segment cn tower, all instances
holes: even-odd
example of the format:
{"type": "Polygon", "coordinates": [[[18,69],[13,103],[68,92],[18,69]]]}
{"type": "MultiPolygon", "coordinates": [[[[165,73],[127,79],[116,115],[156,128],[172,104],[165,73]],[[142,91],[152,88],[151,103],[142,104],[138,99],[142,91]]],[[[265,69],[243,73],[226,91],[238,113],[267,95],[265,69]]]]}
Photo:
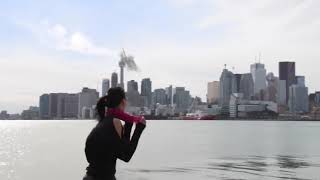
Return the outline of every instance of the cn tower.
{"type": "Polygon", "coordinates": [[[124,61],[120,61],[119,63],[120,71],[120,87],[123,88],[124,88],[124,72],[125,62],[124,61]]]}

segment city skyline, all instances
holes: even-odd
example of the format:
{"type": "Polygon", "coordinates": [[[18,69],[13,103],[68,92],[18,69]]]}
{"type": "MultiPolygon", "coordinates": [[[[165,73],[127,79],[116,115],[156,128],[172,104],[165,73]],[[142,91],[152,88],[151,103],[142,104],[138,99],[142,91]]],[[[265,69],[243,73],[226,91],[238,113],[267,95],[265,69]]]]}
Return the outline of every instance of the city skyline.
{"type": "Polygon", "coordinates": [[[245,73],[249,71],[248,64],[254,64],[255,54],[262,53],[261,63],[266,65],[267,72],[273,72],[278,77],[278,61],[295,61],[298,68],[297,74],[304,74],[307,78],[306,85],[311,93],[318,89],[317,80],[320,55],[317,49],[320,44],[318,33],[320,29],[319,22],[320,17],[317,8],[320,2],[312,1],[291,1],[287,0],[279,2],[274,0],[256,2],[252,1],[236,2],[229,0],[200,0],[148,1],[142,0],[138,2],[111,1],[105,2],[96,2],[48,1],[44,2],[34,1],[23,2],[13,1],[2,2],[0,9],[0,18],[1,22],[0,35],[0,74],[2,89],[0,109],[5,109],[12,113],[19,112],[33,104],[37,104],[37,97],[44,92],[76,92],[84,86],[96,89],[102,78],[109,77],[108,72],[118,71],[119,53],[123,47],[136,57],[136,61],[140,68],[141,72],[126,72],[126,81],[133,79],[140,80],[146,77],[150,77],[154,83],[154,87],[165,87],[170,84],[187,87],[193,96],[199,96],[205,100],[207,82],[219,80],[223,64],[227,64],[229,68],[235,67],[234,73],[245,73]]]}
{"type": "MultiPolygon", "coordinates": [[[[279,62],[279,71],[280,77],[275,76],[273,72],[266,74],[265,64],[257,63],[251,64],[251,73],[235,74],[225,66],[220,77],[220,81],[208,82],[207,97],[207,103],[203,103],[199,97],[193,97],[185,87],[176,87],[156,88],[152,91],[152,82],[150,78],[145,78],[141,80],[141,87],[139,92],[139,83],[134,80],[127,81],[127,89],[128,111],[134,114],[158,115],[162,115],[166,116],[170,115],[185,114],[204,112],[217,112],[223,117],[228,117],[232,118],[241,117],[257,117],[255,113],[261,112],[261,117],[274,116],[283,113],[301,114],[315,111],[318,105],[318,98],[316,97],[320,92],[309,93],[308,88],[305,84],[306,80],[305,76],[295,74],[296,70],[295,62],[279,62]],[[286,92],[288,87],[288,97],[286,92]],[[253,90],[256,87],[258,91],[253,90]],[[151,98],[151,105],[150,103],[149,98],[151,98]]],[[[46,94],[42,94],[39,98],[39,107],[31,106],[20,114],[23,119],[44,119],[67,118],[79,118],[81,119],[94,118],[94,107],[99,97],[99,91],[84,87],[80,93],[60,93],[53,92],[46,94]]],[[[100,97],[105,95],[110,87],[110,80],[105,78],[102,81],[101,92],[105,92],[100,97]]],[[[114,71],[111,76],[111,80],[115,87],[123,87],[118,79],[118,74],[114,71]]],[[[8,116],[7,111],[1,111],[1,117],[6,119],[17,116],[15,114],[8,116]]]]}

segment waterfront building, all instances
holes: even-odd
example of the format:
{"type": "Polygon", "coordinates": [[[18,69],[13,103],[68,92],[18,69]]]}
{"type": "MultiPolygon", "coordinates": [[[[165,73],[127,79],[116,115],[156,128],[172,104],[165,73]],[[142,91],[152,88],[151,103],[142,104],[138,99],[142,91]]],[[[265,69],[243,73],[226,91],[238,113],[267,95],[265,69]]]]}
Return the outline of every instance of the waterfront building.
{"type": "Polygon", "coordinates": [[[9,120],[20,120],[21,119],[21,115],[17,113],[15,114],[9,114],[9,120]]]}
{"type": "Polygon", "coordinates": [[[0,112],[0,120],[6,120],[10,118],[10,116],[7,112],[7,111],[4,110],[0,112]]]}
{"type": "Polygon", "coordinates": [[[170,116],[174,115],[174,113],[171,107],[166,105],[157,104],[155,107],[155,116],[170,116]]]}
{"type": "Polygon", "coordinates": [[[207,115],[212,115],[216,116],[220,114],[221,114],[221,107],[218,105],[211,105],[207,106],[207,111],[205,111],[209,114],[207,115]]]}
{"type": "Polygon", "coordinates": [[[289,97],[289,90],[290,86],[296,83],[296,77],[295,62],[279,62],[279,80],[284,80],[286,83],[286,103],[288,103],[289,97]]]}
{"type": "Polygon", "coordinates": [[[108,79],[103,79],[102,82],[102,91],[100,92],[102,92],[101,96],[103,97],[103,96],[107,95],[108,91],[110,88],[110,80],[108,79]]]}
{"type": "Polygon", "coordinates": [[[218,81],[212,81],[214,82],[209,82],[207,88],[207,103],[212,105],[213,104],[218,104],[219,100],[220,90],[220,82],[218,81]]]}
{"type": "Polygon", "coordinates": [[[315,95],[315,105],[318,107],[320,107],[320,92],[316,92],[315,95]]]}
{"type": "Polygon", "coordinates": [[[289,109],[291,113],[305,113],[309,112],[309,105],[308,88],[305,86],[304,77],[300,76],[296,79],[298,80],[297,82],[299,83],[291,85],[289,89],[289,109]]]}
{"type": "Polygon", "coordinates": [[[113,74],[112,72],[111,81],[111,88],[114,88],[118,86],[118,75],[115,71],[113,74]]]}
{"type": "Polygon", "coordinates": [[[245,73],[247,74],[242,74],[241,80],[240,83],[240,90],[239,92],[243,94],[243,99],[250,100],[252,100],[254,96],[254,83],[253,78],[251,73],[245,73]]]}
{"type": "Polygon", "coordinates": [[[260,97],[263,97],[262,93],[266,88],[266,72],[265,65],[260,63],[256,63],[251,65],[251,73],[253,78],[254,84],[254,93],[258,100],[264,100],[260,97]]]}
{"type": "Polygon", "coordinates": [[[243,97],[241,93],[235,93],[231,95],[230,104],[230,118],[253,118],[255,119],[272,118],[276,117],[278,113],[278,104],[274,102],[268,101],[247,100],[243,99],[242,97],[243,97]]]}
{"type": "Polygon", "coordinates": [[[57,117],[58,119],[62,119],[64,118],[65,110],[65,98],[67,95],[67,93],[59,93],[57,97],[57,117]]]}
{"type": "Polygon", "coordinates": [[[237,118],[238,116],[238,104],[240,103],[239,101],[243,99],[243,94],[241,93],[233,93],[230,98],[229,112],[230,118],[237,118]]]}
{"type": "Polygon", "coordinates": [[[58,93],[50,93],[49,95],[47,94],[40,96],[40,100],[39,105],[40,110],[39,115],[40,113],[40,119],[54,119],[73,118],[77,118],[79,113],[79,96],[78,94],[58,93]]]}
{"type": "Polygon", "coordinates": [[[151,82],[150,78],[146,78],[142,80],[141,85],[141,97],[142,95],[145,99],[145,101],[144,106],[149,107],[151,106],[152,96],[152,80],[151,82]]]}
{"type": "Polygon", "coordinates": [[[50,118],[49,113],[49,94],[44,94],[40,96],[39,101],[39,118],[42,119],[48,119],[50,118]]]}
{"type": "Polygon", "coordinates": [[[24,110],[21,114],[21,119],[26,120],[35,120],[39,119],[39,107],[30,106],[28,110],[24,110]]]}
{"type": "Polygon", "coordinates": [[[319,107],[320,107],[320,92],[316,92],[309,95],[309,100],[310,108],[319,107]]]}
{"type": "Polygon", "coordinates": [[[95,114],[94,113],[95,111],[93,107],[83,107],[81,111],[81,118],[84,119],[91,119],[95,118],[95,114]]]}
{"type": "Polygon", "coordinates": [[[78,110],[79,102],[79,95],[77,94],[60,93],[58,94],[57,107],[57,118],[61,119],[68,118],[76,118],[78,117],[79,109],[78,110]]]}
{"type": "Polygon", "coordinates": [[[78,117],[84,119],[85,119],[86,116],[83,116],[83,111],[84,107],[87,108],[91,108],[95,106],[97,102],[99,97],[99,93],[94,89],[90,89],[86,87],[82,89],[82,90],[79,94],[78,99],[79,97],[78,112],[78,117]]]}
{"type": "Polygon", "coordinates": [[[79,108],[78,110],[79,102],[79,94],[66,94],[64,98],[64,103],[62,107],[64,113],[62,115],[63,118],[77,118],[79,113],[79,108]]]}

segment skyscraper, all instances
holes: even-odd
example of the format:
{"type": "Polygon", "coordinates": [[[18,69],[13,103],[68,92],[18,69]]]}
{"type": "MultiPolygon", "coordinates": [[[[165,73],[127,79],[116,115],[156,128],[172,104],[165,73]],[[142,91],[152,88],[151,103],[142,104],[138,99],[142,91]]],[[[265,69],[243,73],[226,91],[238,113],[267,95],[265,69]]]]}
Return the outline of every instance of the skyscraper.
{"type": "Polygon", "coordinates": [[[150,107],[152,99],[152,80],[151,82],[150,78],[146,78],[142,80],[141,85],[141,96],[145,97],[145,105],[146,107],[150,107]]]}
{"type": "Polygon", "coordinates": [[[286,85],[286,81],[284,80],[278,80],[277,85],[277,103],[282,106],[286,106],[287,104],[287,96],[286,85]]]}
{"type": "Polygon", "coordinates": [[[44,94],[40,96],[39,103],[39,113],[40,119],[49,119],[49,96],[48,94],[44,94]]]}
{"type": "Polygon", "coordinates": [[[231,94],[236,92],[236,80],[234,74],[226,69],[224,69],[221,75],[220,80],[220,89],[219,94],[220,92],[219,100],[219,104],[222,106],[229,106],[230,100],[230,98],[231,94]]]}
{"type": "MultiPolygon", "coordinates": [[[[265,65],[260,63],[256,63],[251,65],[251,72],[254,83],[254,94],[259,96],[258,97],[262,96],[259,94],[267,88],[266,84],[266,72],[265,65]]],[[[260,100],[262,100],[261,98],[260,100]]]]}
{"type": "Polygon", "coordinates": [[[176,87],[175,90],[173,98],[174,103],[176,106],[175,112],[178,113],[183,113],[187,112],[189,107],[191,104],[191,99],[190,92],[188,91],[183,87],[176,87]]]}
{"type": "Polygon", "coordinates": [[[295,66],[295,62],[279,62],[279,80],[283,80],[286,81],[286,101],[288,104],[289,96],[289,87],[294,84],[295,84],[296,78],[295,66]]]}
{"type": "Polygon", "coordinates": [[[124,61],[121,60],[119,63],[120,71],[120,87],[124,89],[124,69],[125,65],[124,61]]]}
{"type": "Polygon", "coordinates": [[[220,79],[220,90],[219,103],[221,107],[221,114],[227,116],[229,116],[229,107],[231,95],[234,93],[236,93],[237,87],[236,79],[233,73],[225,68],[222,73],[220,79]]]}
{"type": "Polygon", "coordinates": [[[242,74],[242,75],[240,83],[240,90],[239,92],[243,94],[243,99],[248,100],[252,100],[254,95],[254,82],[252,76],[252,74],[250,73],[245,73],[247,74],[242,74]]]}
{"type": "Polygon", "coordinates": [[[172,106],[173,104],[173,88],[171,84],[170,86],[166,88],[167,103],[168,105],[172,106]]]}
{"type": "Polygon", "coordinates": [[[140,102],[141,98],[138,90],[138,82],[137,82],[133,80],[127,82],[127,99],[130,106],[136,107],[140,107],[141,105],[141,100],[140,102]]]}
{"type": "Polygon", "coordinates": [[[111,87],[114,88],[118,86],[118,75],[115,71],[113,74],[112,72],[111,81],[111,87]]]}
{"type": "Polygon", "coordinates": [[[219,90],[220,82],[218,81],[212,81],[214,82],[210,82],[208,83],[207,92],[207,103],[210,104],[218,104],[219,101],[220,89],[219,90]]]}
{"type": "Polygon", "coordinates": [[[296,76],[296,84],[301,86],[305,86],[305,77],[303,76],[296,76]]]}
{"type": "Polygon", "coordinates": [[[242,75],[243,74],[234,74],[236,83],[236,93],[239,93],[240,91],[240,86],[242,75]]]}
{"type": "Polygon", "coordinates": [[[275,102],[277,102],[277,92],[278,88],[277,87],[278,81],[278,77],[275,77],[273,73],[268,73],[266,78],[267,80],[267,96],[265,100],[275,102]]]}
{"type": "Polygon", "coordinates": [[[168,102],[167,101],[166,93],[165,89],[155,89],[153,93],[153,98],[152,96],[153,102],[152,104],[155,105],[159,103],[159,104],[164,105],[168,102]]]}
{"type": "Polygon", "coordinates": [[[107,93],[110,88],[110,80],[108,79],[103,79],[102,84],[102,92],[101,96],[103,96],[107,95],[107,93]]]}
{"type": "Polygon", "coordinates": [[[128,92],[138,91],[138,82],[137,82],[133,80],[129,81],[127,83],[127,92],[130,93],[128,92]]]}
{"type": "Polygon", "coordinates": [[[305,113],[309,112],[309,102],[308,89],[305,85],[305,79],[302,75],[297,78],[298,82],[299,83],[291,85],[289,89],[289,108],[290,112],[295,113],[305,113]]]}
{"type": "Polygon", "coordinates": [[[78,113],[78,117],[81,118],[85,118],[82,112],[86,109],[93,109],[97,102],[99,97],[99,93],[94,89],[90,89],[86,87],[81,90],[83,91],[79,93],[79,100],[78,113]]]}

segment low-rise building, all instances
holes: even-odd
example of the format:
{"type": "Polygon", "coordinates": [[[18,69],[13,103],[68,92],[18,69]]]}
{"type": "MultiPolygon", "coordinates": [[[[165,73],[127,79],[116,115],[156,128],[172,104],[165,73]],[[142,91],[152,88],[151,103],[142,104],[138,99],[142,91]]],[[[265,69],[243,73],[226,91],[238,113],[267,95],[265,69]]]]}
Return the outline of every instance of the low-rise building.
{"type": "MultiPolygon", "coordinates": [[[[99,97],[99,93],[94,89],[90,89],[85,87],[85,88],[82,89],[82,92],[79,93],[79,100],[78,107],[79,113],[78,117],[81,119],[88,119],[87,113],[88,109],[87,111],[86,109],[90,108],[89,109],[95,106],[97,102],[99,97]],[[82,112],[84,111],[85,113],[82,112]],[[83,110],[84,108],[85,110],[83,110]]],[[[89,116],[90,118],[90,115],[89,116]]]]}
{"type": "Polygon", "coordinates": [[[277,115],[278,113],[278,107],[277,103],[270,101],[261,101],[247,100],[243,99],[243,94],[239,93],[233,93],[230,98],[230,103],[229,108],[230,118],[260,118],[273,117],[277,115]]]}
{"type": "Polygon", "coordinates": [[[9,119],[9,113],[8,115],[7,111],[1,111],[0,116],[0,120],[5,120],[9,119]]]}
{"type": "Polygon", "coordinates": [[[173,116],[174,114],[173,108],[171,106],[165,105],[157,104],[155,110],[155,116],[173,116]]]}
{"type": "Polygon", "coordinates": [[[35,120],[39,119],[39,108],[37,107],[30,106],[28,110],[24,110],[21,115],[21,119],[26,120],[35,120]]]}

